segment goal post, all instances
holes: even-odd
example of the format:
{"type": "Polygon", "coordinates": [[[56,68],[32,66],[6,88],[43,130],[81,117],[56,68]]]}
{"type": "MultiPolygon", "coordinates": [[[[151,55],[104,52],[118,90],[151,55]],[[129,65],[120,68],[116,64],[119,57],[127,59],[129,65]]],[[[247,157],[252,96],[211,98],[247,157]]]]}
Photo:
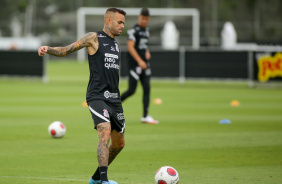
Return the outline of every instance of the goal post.
{"type": "MultiPolygon", "coordinates": [[[[200,41],[200,17],[198,9],[192,8],[149,8],[151,17],[152,16],[192,16],[192,48],[195,49],[199,49],[200,41]]],[[[79,39],[85,34],[86,24],[85,19],[86,21],[86,15],[104,15],[107,9],[106,7],[101,8],[97,8],[93,7],[94,8],[86,7],[82,7],[77,10],[77,39],[79,39]]],[[[140,9],[142,8],[120,8],[127,12],[127,16],[138,16],[140,13],[140,9]]],[[[81,61],[85,61],[85,55],[84,50],[79,50],[77,54],[77,60],[81,62],[81,61]]]]}

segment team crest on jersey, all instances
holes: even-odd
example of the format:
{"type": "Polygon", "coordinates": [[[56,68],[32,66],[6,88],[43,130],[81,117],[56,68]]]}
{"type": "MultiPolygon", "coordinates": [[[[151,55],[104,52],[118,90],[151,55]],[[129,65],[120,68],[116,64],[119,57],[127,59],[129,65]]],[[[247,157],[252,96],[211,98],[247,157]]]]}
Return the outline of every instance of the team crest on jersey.
{"type": "Polygon", "coordinates": [[[147,37],[150,37],[149,31],[147,30],[146,29],[145,34],[147,37]]]}
{"type": "Polygon", "coordinates": [[[106,109],[102,110],[104,111],[103,115],[108,118],[109,118],[109,114],[107,110],[106,109]]]}
{"type": "Polygon", "coordinates": [[[119,53],[119,48],[117,43],[115,43],[116,48],[116,52],[117,50],[119,53]]]}

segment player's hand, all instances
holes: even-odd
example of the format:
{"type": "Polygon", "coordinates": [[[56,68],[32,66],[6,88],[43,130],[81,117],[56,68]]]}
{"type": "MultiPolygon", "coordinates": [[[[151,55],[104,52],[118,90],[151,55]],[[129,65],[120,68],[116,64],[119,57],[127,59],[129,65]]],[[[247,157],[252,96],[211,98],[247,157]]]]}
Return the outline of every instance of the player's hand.
{"type": "Polygon", "coordinates": [[[41,46],[38,50],[38,54],[39,56],[43,56],[47,53],[48,49],[48,46],[41,46]]]}
{"type": "Polygon", "coordinates": [[[138,64],[143,70],[147,68],[147,65],[145,61],[141,61],[143,62],[139,62],[138,64]]]}

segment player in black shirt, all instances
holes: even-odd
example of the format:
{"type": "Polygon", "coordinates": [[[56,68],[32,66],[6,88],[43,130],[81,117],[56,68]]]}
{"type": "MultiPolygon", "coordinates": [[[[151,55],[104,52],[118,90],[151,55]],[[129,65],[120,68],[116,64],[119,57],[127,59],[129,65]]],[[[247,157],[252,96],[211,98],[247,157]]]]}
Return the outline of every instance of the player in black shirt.
{"type": "Polygon", "coordinates": [[[128,35],[128,39],[127,43],[128,49],[128,57],[127,59],[128,63],[129,75],[128,90],[124,92],[121,96],[121,100],[123,101],[135,93],[137,86],[138,79],[140,80],[143,88],[143,116],[141,119],[142,122],[152,124],[156,124],[159,122],[148,115],[150,96],[150,79],[151,73],[149,61],[148,61],[151,57],[149,50],[147,45],[149,37],[149,28],[147,27],[150,17],[149,11],[147,8],[143,8],[138,18],[138,23],[133,26],[132,28],[127,31],[128,35]]]}
{"type": "Polygon", "coordinates": [[[94,174],[89,180],[89,184],[101,183],[102,184],[118,184],[114,181],[108,180],[107,175],[108,166],[115,158],[124,147],[124,134],[125,122],[123,110],[121,103],[120,94],[118,87],[119,81],[119,74],[120,52],[119,47],[114,38],[120,35],[124,27],[126,13],[123,10],[115,8],[109,8],[106,12],[104,18],[104,26],[103,31],[88,33],[75,42],[65,47],[55,47],[41,46],[38,50],[39,56],[43,56],[47,53],[56,56],[65,56],[85,47],[88,52],[88,56],[90,75],[87,91],[86,99],[94,122],[95,128],[98,132],[99,140],[97,152],[98,161],[99,165],[94,174]],[[111,138],[111,146],[109,144],[111,138]]]}

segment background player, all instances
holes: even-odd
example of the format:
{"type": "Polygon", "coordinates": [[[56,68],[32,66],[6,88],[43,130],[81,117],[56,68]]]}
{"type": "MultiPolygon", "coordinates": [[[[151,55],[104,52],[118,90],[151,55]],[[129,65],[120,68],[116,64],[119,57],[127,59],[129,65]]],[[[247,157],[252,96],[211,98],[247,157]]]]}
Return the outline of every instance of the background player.
{"type": "Polygon", "coordinates": [[[141,119],[142,122],[152,124],[156,124],[159,122],[153,119],[150,115],[148,115],[150,96],[150,78],[151,74],[150,65],[148,61],[151,57],[150,53],[148,49],[149,29],[147,26],[149,22],[150,18],[149,10],[147,8],[143,8],[138,18],[138,23],[133,26],[132,28],[127,31],[128,35],[127,48],[128,46],[128,56],[127,60],[128,64],[129,74],[128,90],[124,92],[121,96],[121,100],[123,101],[135,93],[137,86],[138,79],[140,80],[143,88],[143,116],[141,119]]]}
{"type": "Polygon", "coordinates": [[[104,18],[104,26],[103,31],[87,33],[79,40],[65,47],[53,47],[43,46],[38,49],[38,55],[43,56],[47,53],[56,56],[65,56],[82,48],[86,47],[88,52],[88,56],[90,72],[90,77],[88,85],[86,99],[95,124],[95,128],[98,131],[99,141],[97,149],[97,154],[99,166],[94,174],[89,181],[90,184],[100,183],[103,184],[118,184],[112,180],[108,181],[107,174],[108,166],[115,158],[124,147],[124,133],[125,123],[122,105],[121,104],[120,95],[118,87],[119,81],[119,73],[120,53],[118,45],[114,38],[116,36],[120,35],[124,26],[126,13],[123,10],[115,8],[109,8],[106,12],[104,18]],[[111,145],[109,146],[110,138],[111,140],[111,145]]]}

